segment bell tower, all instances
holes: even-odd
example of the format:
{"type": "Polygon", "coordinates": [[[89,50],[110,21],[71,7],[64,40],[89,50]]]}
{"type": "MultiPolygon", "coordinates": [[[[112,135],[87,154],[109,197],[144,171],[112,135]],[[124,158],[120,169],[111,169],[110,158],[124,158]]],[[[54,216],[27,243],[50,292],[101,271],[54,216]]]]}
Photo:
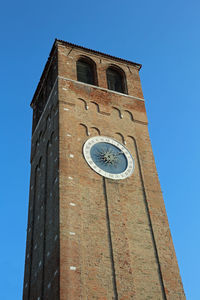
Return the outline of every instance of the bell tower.
{"type": "Polygon", "coordinates": [[[31,103],[33,110],[33,123],[31,153],[31,169],[30,190],[23,300],[76,300],[80,299],[123,300],[165,299],[172,300],[185,298],[162,195],[151,146],[144,100],[139,77],[140,64],[125,60],[56,39],[31,103]]]}

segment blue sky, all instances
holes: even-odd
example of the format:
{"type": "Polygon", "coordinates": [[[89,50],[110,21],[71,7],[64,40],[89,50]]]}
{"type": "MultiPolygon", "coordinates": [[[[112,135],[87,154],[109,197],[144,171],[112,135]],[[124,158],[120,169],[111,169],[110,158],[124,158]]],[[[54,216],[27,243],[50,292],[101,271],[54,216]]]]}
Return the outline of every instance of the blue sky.
{"type": "Polygon", "coordinates": [[[22,289],[24,265],[30,169],[29,161],[30,155],[31,129],[32,113],[29,105],[55,38],[61,39],[122,58],[141,63],[143,67],[140,73],[149,121],[149,130],[171,230],[187,299],[194,300],[199,299],[199,275],[200,263],[199,259],[200,247],[199,233],[200,223],[199,212],[200,208],[199,197],[200,142],[199,135],[200,88],[200,33],[200,1],[173,0],[175,1],[146,0],[140,1],[130,0],[72,1],[25,1],[4,1],[1,5],[0,17],[1,39],[1,69],[0,73],[1,87],[1,116],[0,120],[1,132],[1,175],[0,224],[1,232],[0,263],[0,300],[18,300],[22,298],[22,289]]]}

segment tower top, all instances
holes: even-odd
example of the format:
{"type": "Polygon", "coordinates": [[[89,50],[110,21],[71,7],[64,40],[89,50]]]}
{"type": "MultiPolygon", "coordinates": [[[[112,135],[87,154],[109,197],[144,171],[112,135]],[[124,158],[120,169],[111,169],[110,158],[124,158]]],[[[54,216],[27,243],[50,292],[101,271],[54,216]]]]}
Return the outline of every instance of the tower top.
{"type": "Polygon", "coordinates": [[[78,48],[82,50],[87,50],[85,51],[90,52],[94,54],[103,56],[108,58],[111,59],[122,62],[122,63],[126,63],[131,64],[138,68],[140,70],[142,66],[141,64],[127,60],[120,58],[107,54],[105,54],[105,53],[94,50],[81,46],[71,43],[61,40],[57,39],[56,39],[55,40],[53,47],[55,46],[56,42],[60,43],[61,44],[75,48],[78,48]]]}
{"type": "Polygon", "coordinates": [[[138,63],[127,60],[117,57],[94,50],[81,46],[68,42],[62,40],[56,39],[55,39],[54,43],[50,52],[49,57],[47,61],[42,74],[36,90],[34,94],[33,98],[30,105],[33,107],[33,102],[34,104],[35,97],[38,93],[38,90],[40,90],[41,83],[42,83],[46,73],[48,73],[46,71],[48,70],[50,63],[54,55],[57,45],[62,45],[68,47],[79,49],[90,53],[96,55],[119,62],[126,64],[132,65],[133,66],[139,70],[141,69],[142,65],[138,63]]]}

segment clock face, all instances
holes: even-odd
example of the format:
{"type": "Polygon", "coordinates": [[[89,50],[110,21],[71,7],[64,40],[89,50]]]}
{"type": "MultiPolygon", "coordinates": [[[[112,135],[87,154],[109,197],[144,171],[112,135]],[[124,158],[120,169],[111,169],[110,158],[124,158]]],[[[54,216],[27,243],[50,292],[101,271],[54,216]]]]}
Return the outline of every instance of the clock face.
{"type": "Polygon", "coordinates": [[[134,161],[130,153],[122,144],[111,138],[103,136],[93,137],[88,139],[85,143],[83,147],[83,153],[86,160],[90,167],[99,174],[105,177],[113,179],[123,179],[129,177],[133,173],[134,167],[134,161]]]}

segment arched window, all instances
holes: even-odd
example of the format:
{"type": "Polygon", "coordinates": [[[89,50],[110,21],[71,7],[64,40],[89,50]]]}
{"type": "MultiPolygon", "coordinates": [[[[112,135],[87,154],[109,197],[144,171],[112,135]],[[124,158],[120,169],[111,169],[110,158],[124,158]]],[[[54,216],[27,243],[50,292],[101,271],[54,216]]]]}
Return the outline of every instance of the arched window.
{"type": "Polygon", "coordinates": [[[125,78],[122,72],[117,70],[117,69],[113,67],[109,67],[106,72],[107,77],[107,81],[108,89],[116,91],[122,93],[126,93],[125,78]]]}
{"type": "Polygon", "coordinates": [[[95,65],[92,61],[90,62],[89,60],[84,58],[80,58],[77,62],[77,80],[82,82],[95,85],[96,83],[96,78],[95,65]]]}

